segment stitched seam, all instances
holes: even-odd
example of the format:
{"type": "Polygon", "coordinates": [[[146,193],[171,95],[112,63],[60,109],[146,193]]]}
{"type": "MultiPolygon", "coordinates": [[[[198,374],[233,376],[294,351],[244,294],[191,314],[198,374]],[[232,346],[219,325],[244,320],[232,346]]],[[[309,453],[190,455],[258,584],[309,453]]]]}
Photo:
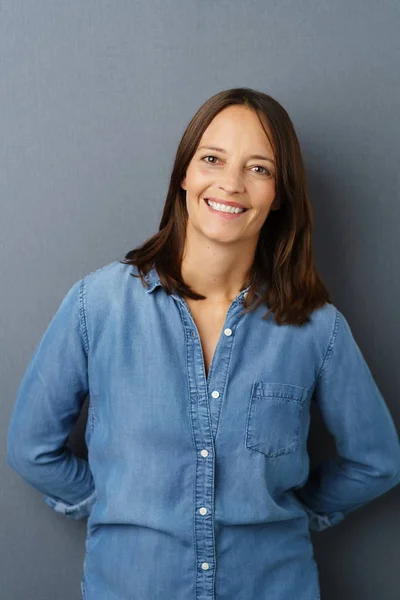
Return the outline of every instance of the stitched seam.
{"type": "Polygon", "coordinates": [[[318,371],[316,381],[318,381],[321,376],[327,362],[332,354],[334,345],[337,338],[338,331],[339,325],[339,321],[340,315],[338,310],[335,306],[335,318],[334,322],[333,329],[327,349],[324,357],[323,358],[322,363],[318,371]]]}
{"type": "MultiPolygon", "coordinates": [[[[180,315],[184,333],[185,353],[185,362],[186,372],[188,373],[187,382],[188,397],[191,399],[191,385],[189,362],[189,342],[190,328],[186,326],[184,310],[181,303],[181,299],[176,302],[180,315]]],[[[194,449],[196,453],[196,459],[194,468],[193,487],[193,502],[196,503],[196,474],[198,467],[199,459],[196,447],[196,437],[193,424],[193,402],[191,400],[189,410],[190,427],[194,449]]],[[[193,535],[194,557],[194,573],[193,577],[194,583],[195,596],[197,596],[198,584],[197,586],[198,566],[200,558],[196,536],[196,515],[194,512],[193,517],[193,535]]],[[[151,288],[150,290],[146,290],[146,292],[152,291],[151,288]]]]}
{"type": "MultiPolygon", "coordinates": [[[[86,280],[90,274],[84,277],[81,281],[80,286],[79,300],[80,316],[81,331],[84,343],[85,350],[87,358],[88,358],[90,347],[87,324],[87,295],[86,280]]],[[[96,425],[96,418],[94,413],[94,409],[92,400],[89,389],[88,417],[89,427],[92,435],[96,425]]]]}
{"type": "Polygon", "coordinates": [[[304,397],[292,395],[277,391],[278,392],[263,392],[259,390],[254,392],[254,394],[258,397],[269,397],[286,399],[295,401],[300,403],[303,404],[305,400],[304,397]]]}
{"type": "Polygon", "coordinates": [[[85,282],[86,276],[80,281],[79,294],[79,309],[81,332],[83,340],[86,356],[88,356],[89,350],[89,342],[87,329],[86,312],[86,295],[85,282]]]}

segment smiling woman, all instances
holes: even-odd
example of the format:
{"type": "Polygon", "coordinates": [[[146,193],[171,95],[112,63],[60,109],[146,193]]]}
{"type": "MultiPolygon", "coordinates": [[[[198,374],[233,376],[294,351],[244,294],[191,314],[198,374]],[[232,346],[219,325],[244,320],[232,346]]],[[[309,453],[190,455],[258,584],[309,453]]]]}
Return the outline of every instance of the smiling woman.
{"type": "Polygon", "coordinates": [[[200,306],[226,305],[245,287],[249,288],[244,307],[245,311],[254,309],[263,304],[268,308],[265,318],[271,313],[278,324],[301,325],[308,322],[311,312],[330,301],[330,296],[316,269],[312,248],[312,217],[301,150],[294,127],[285,109],[269,95],[247,88],[236,88],[215,94],[200,107],[189,123],[178,146],[159,231],[143,244],[127,253],[123,263],[137,266],[142,281],[151,268],[155,267],[168,294],[175,292],[182,294],[188,301],[204,301],[200,306]]]}
{"type": "Polygon", "coordinates": [[[316,600],[320,597],[318,571],[309,532],[334,526],[352,511],[400,483],[400,446],[393,420],[343,314],[332,303],[314,265],[311,247],[311,214],[299,144],[286,110],[268,95],[244,88],[221,92],[206,102],[189,123],[178,149],[159,231],[143,246],[85,276],[71,287],[38,345],[19,388],[9,430],[7,446],[7,462],[41,492],[48,506],[72,519],[88,518],[82,592],[84,600],[316,600]],[[310,474],[307,447],[311,401],[317,401],[326,424],[337,443],[338,457],[321,462],[310,474]],[[88,392],[90,396],[86,436],[88,461],[74,455],[64,445],[88,392]]]}

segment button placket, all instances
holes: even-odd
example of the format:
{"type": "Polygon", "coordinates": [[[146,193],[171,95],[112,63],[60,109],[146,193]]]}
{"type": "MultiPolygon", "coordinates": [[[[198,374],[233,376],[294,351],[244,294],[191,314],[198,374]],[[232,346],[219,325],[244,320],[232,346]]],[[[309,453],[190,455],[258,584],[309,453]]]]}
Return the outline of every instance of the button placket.
{"type": "Polygon", "coordinates": [[[229,367],[232,346],[234,339],[234,327],[239,319],[238,314],[241,307],[239,301],[232,305],[233,308],[228,311],[226,323],[230,323],[231,327],[225,327],[221,335],[217,348],[215,358],[218,360],[213,360],[213,368],[209,370],[208,389],[212,390],[210,393],[210,407],[212,430],[214,439],[215,437],[218,425],[219,417],[223,400],[223,396],[226,384],[229,367]]]}
{"type": "Polygon", "coordinates": [[[225,327],[217,345],[210,371],[211,377],[205,378],[204,360],[199,337],[196,333],[196,327],[187,304],[177,296],[183,323],[187,333],[185,337],[186,345],[192,426],[195,444],[202,458],[209,457],[209,460],[198,460],[196,464],[195,485],[195,522],[196,556],[198,561],[197,590],[197,598],[214,598],[215,563],[214,500],[215,492],[214,488],[215,468],[214,435],[217,426],[221,403],[213,400],[222,400],[227,379],[235,328],[242,308],[239,298],[233,302],[227,313],[225,325],[229,323],[230,327],[225,327]],[[214,449],[211,456],[206,447],[214,449]]]}

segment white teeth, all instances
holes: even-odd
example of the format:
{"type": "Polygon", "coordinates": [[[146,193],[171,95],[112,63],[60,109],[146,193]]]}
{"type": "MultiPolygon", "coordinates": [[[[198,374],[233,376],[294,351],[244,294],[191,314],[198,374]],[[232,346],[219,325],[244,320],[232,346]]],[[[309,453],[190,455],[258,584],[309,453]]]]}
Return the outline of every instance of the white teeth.
{"type": "Polygon", "coordinates": [[[228,212],[234,214],[240,213],[244,211],[244,209],[238,207],[234,207],[218,203],[213,202],[207,199],[206,200],[207,204],[213,208],[215,210],[223,212],[228,212]]]}

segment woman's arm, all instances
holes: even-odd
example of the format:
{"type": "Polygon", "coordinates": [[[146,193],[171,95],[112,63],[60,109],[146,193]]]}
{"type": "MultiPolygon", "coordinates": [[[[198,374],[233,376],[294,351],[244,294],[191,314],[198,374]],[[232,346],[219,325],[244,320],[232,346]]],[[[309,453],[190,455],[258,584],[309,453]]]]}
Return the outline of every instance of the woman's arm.
{"type": "Polygon", "coordinates": [[[389,490],[400,482],[400,445],[397,431],[388,408],[374,380],[367,364],[353,336],[347,320],[337,308],[334,330],[320,371],[315,391],[315,398],[321,410],[325,424],[335,439],[339,457],[324,461],[311,471],[310,476],[304,487],[296,491],[296,495],[301,501],[310,518],[309,524],[311,529],[322,530],[341,521],[345,515],[389,490]]]}
{"type": "Polygon", "coordinates": [[[32,357],[19,387],[10,422],[7,441],[7,463],[35,488],[45,494],[44,501],[55,510],[75,520],[88,516],[96,498],[93,478],[87,461],[74,455],[65,445],[71,429],[78,417],[88,390],[87,362],[88,344],[84,306],[83,302],[84,280],[80,280],[70,288],[45,332],[32,357]]]}

